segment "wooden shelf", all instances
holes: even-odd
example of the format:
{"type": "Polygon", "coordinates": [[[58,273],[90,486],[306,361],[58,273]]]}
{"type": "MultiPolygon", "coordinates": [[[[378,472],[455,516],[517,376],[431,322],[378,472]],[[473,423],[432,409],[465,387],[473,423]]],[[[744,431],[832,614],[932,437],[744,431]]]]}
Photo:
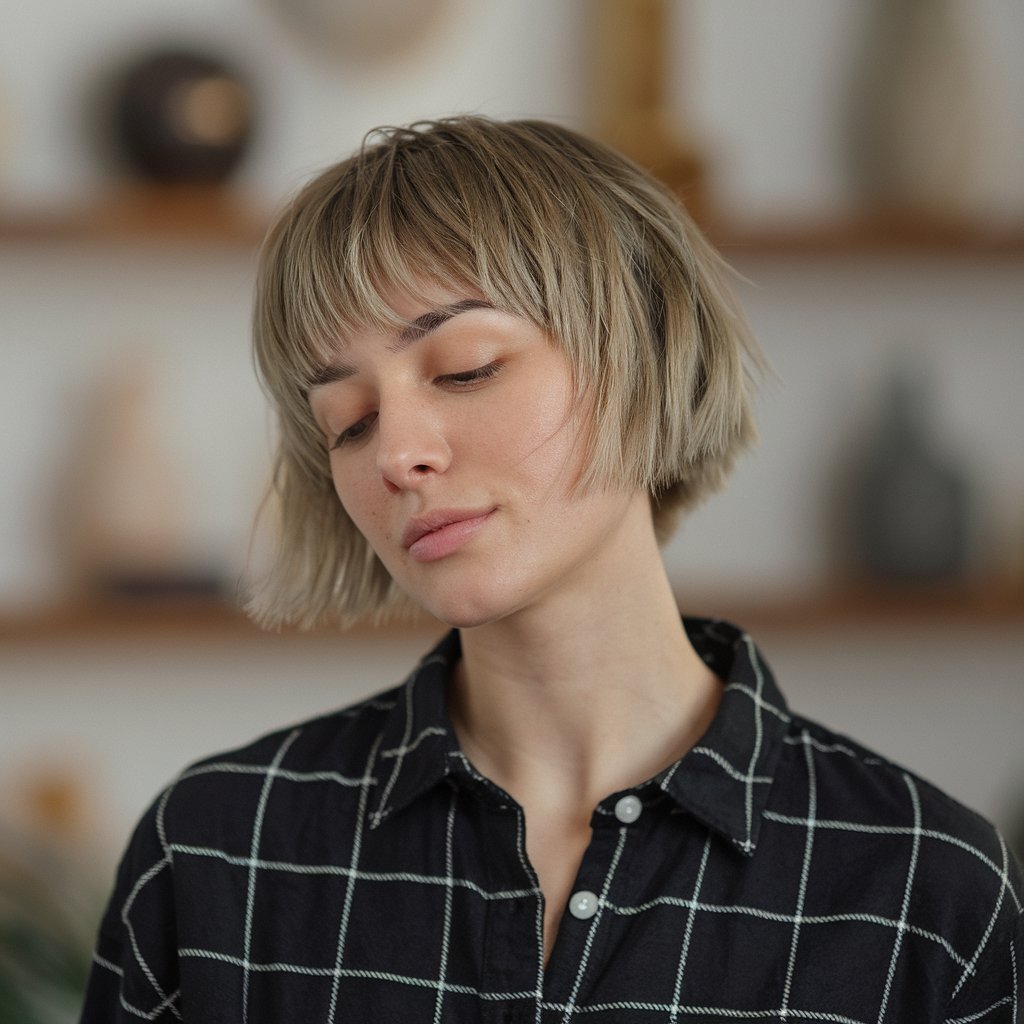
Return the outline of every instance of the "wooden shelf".
{"type": "MultiPolygon", "coordinates": [[[[154,186],[127,186],[74,209],[0,213],[0,242],[79,243],[176,241],[209,246],[256,247],[269,224],[269,214],[258,210],[241,195],[224,187],[154,186]]],[[[911,217],[901,213],[874,213],[831,222],[796,225],[789,223],[739,224],[716,218],[706,226],[709,235],[728,257],[896,256],[901,257],[1024,257],[1024,225],[992,227],[962,222],[943,222],[911,217]]]]}
{"type": "Polygon", "coordinates": [[[9,647],[88,643],[135,642],[182,645],[212,641],[216,643],[272,644],[317,641],[338,641],[350,636],[362,638],[375,635],[393,635],[397,632],[437,633],[445,627],[427,617],[417,623],[381,627],[359,626],[345,632],[335,629],[265,631],[258,627],[238,608],[217,599],[177,597],[171,598],[122,599],[70,602],[50,607],[0,614],[0,645],[9,647]]]}
{"type": "MultiPolygon", "coordinates": [[[[890,630],[968,628],[1024,628],[1024,590],[1007,588],[891,589],[847,586],[755,599],[724,595],[679,596],[679,604],[687,613],[727,617],[755,633],[860,629],[890,630]]],[[[291,629],[276,633],[262,632],[237,609],[216,600],[173,599],[68,604],[52,608],[0,615],[0,643],[7,647],[132,641],[181,645],[210,641],[221,643],[284,643],[342,641],[347,637],[393,636],[396,632],[436,634],[445,627],[427,617],[417,624],[359,628],[348,633],[325,629],[309,633],[291,629]]]]}
{"type": "Polygon", "coordinates": [[[132,186],[98,198],[93,203],[62,211],[31,211],[0,213],[0,242],[38,242],[43,243],[176,242],[207,246],[253,248],[260,243],[270,219],[260,214],[237,193],[222,187],[167,186],[132,186]]]}
{"type": "Polygon", "coordinates": [[[770,223],[739,225],[720,222],[708,226],[708,234],[727,258],[792,256],[797,257],[981,257],[1024,258],[1024,225],[985,226],[963,222],[926,220],[903,215],[878,213],[845,220],[802,226],[770,223]]]}
{"type": "MultiPolygon", "coordinates": [[[[719,615],[737,622],[754,632],[765,630],[794,631],[812,631],[868,628],[878,630],[969,628],[1024,628],[1024,588],[1007,586],[889,587],[851,582],[775,597],[747,598],[729,595],[697,601],[694,611],[698,614],[719,615]]],[[[687,595],[676,595],[681,608],[688,610],[687,595]]]]}

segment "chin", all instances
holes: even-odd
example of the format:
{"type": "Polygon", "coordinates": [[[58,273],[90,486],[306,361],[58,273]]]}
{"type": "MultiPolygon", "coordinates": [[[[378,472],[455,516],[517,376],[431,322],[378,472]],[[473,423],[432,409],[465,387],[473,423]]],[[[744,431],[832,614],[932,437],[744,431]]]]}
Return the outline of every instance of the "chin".
{"type": "Polygon", "coordinates": [[[448,594],[420,595],[418,602],[430,615],[453,628],[466,629],[487,625],[505,618],[516,610],[513,604],[492,593],[488,594],[473,593],[466,589],[460,588],[458,592],[453,592],[448,594]]]}
{"type": "Polygon", "coordinates": [[[477,607],[460,606],[426,607],[430,614],[435,618],[452,628],[461,629],[470,629],[492,623],[504,617],[504,613],[491,611],[477,607]]]}

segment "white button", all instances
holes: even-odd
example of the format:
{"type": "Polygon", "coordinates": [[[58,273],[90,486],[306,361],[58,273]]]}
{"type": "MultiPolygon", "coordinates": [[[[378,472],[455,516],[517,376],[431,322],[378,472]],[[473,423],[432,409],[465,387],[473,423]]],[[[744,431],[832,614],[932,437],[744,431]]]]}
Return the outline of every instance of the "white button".
{"type": "Polygon", "coordinates": [[[580,920],[588,920],[596,914],[598,907],[598,898],[595,893],[585,890],[574,893],[569,902],[569,911],[576,918],[580,920]]]}
{"type": "Polygon", "coordinates": [[[626,795],[618,800],[615,806],[614,811],[616,818],[621,822],[625,824],[630,824],[636,821],[640,817],[642,810],[642,804],[639,798],[634,795],[626,795]]]}

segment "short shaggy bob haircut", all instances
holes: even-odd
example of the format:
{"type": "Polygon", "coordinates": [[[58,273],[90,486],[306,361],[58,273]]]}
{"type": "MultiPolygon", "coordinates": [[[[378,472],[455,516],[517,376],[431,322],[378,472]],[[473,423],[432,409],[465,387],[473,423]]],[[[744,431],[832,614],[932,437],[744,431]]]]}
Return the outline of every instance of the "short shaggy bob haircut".
{"type": "Polygon", "coordinates": [[[405,325],[382,296],[393,289],[419,299],[431,285],[461,286],[545,330],[569,359],[579,400],[593,410],[582,487],[624,486],[648,490],[659,540],[667,539],[679,514],[722,486],[737,456],[755,437],[750,407],[750,371],[764,367],[762,357],[725,283],[726,267],[672,193],[619,153],[564,127],[536,120],[500,121],[468,116],[372,131],[354,156],[324,171],[301,190],[272,226],[261,252],[254,311],[254,347],[258,371],[279,419],[279,441],[271,496],[277,497],[281,536],[275,560],[248,608],[263,626],[380,621],[410,606],[340,504],[333,486],[324,438],[312,419],[306,392],[347,336],[369,328],[388,331],[405,325]]]}

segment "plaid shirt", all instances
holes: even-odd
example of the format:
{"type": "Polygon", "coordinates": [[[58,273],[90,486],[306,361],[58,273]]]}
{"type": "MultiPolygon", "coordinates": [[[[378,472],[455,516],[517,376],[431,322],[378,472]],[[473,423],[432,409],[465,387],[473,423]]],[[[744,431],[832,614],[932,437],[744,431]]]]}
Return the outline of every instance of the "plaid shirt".
{"type": "Polygon", "coordinates": [[[592,834],[547,968],[542,963],[542,896],[525,852],[523,812],[507,793],[479,774],[460,751],[445,711],[444,688],[460,649],[457,633],[445,638],[402,687],[357,706],[281,732],[187,770],[154,804],[131,840],[101,932],[82,1021],[88,1024],[147,1021],[226,1022],[578,1022],[809,1021],[1024,1022],[1021,877],[1001,838],[988,824],[908,772],[789,712],[760,654],[745,634],[724,623],[687,619],[685,625],[696,648],[726,684],[718,713],[702,741],[654,779],[601,801],[592,814],[592,834]]]}

